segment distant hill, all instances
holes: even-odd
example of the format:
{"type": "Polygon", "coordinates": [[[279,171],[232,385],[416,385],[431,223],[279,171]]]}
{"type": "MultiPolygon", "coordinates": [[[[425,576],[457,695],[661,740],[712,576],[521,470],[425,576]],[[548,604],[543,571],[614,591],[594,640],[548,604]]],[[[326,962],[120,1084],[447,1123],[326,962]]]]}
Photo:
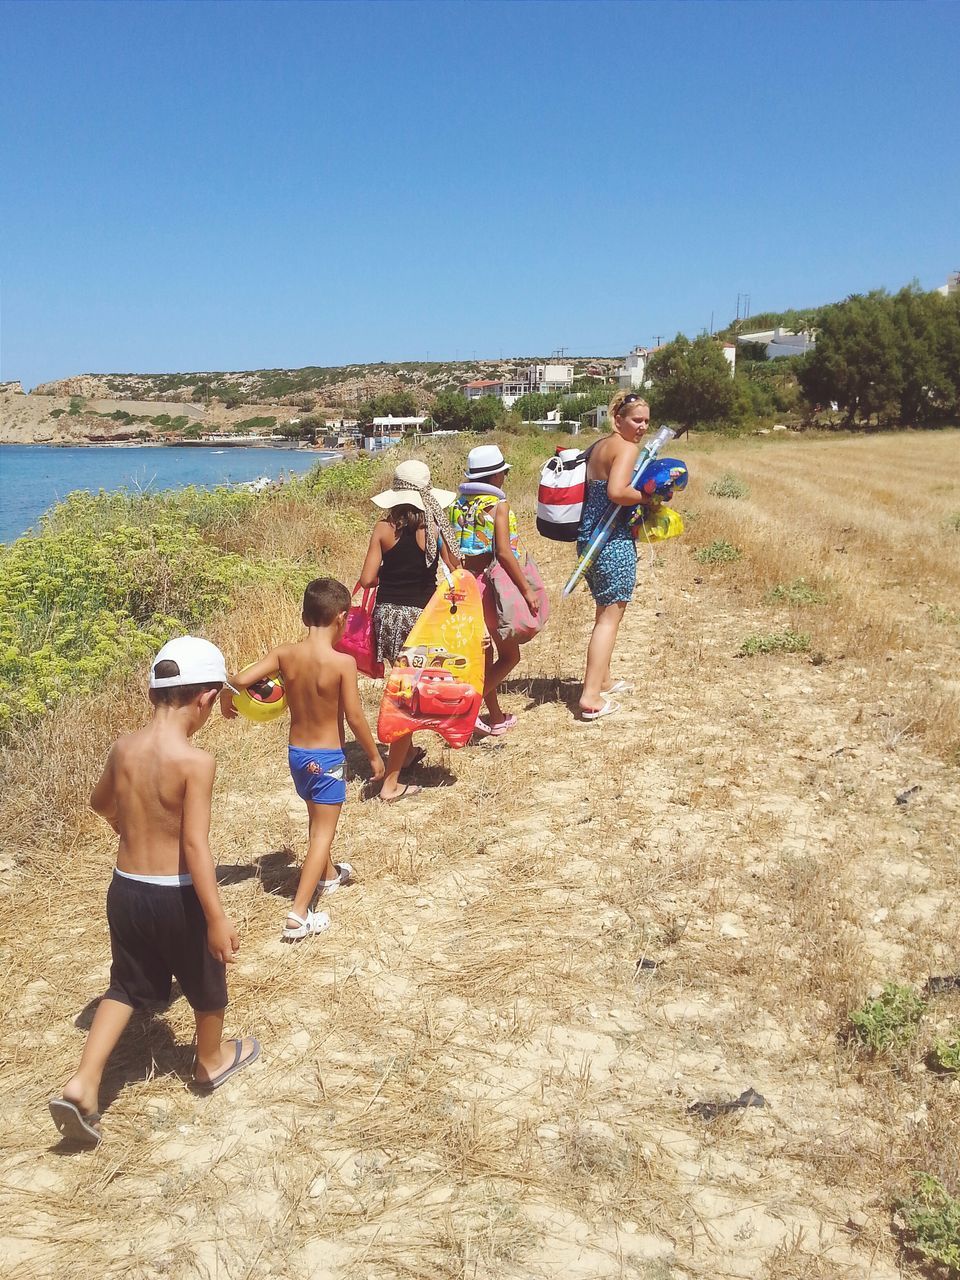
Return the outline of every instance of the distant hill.
{"type": "MultiPolygon", "coordinates": [[[[408,391],[426,409],[440,391],[458,388],[476,378],[506,379],[531,364],[549,363],[552,357],[534,356],[506,360],[468,360],[448,362],[405,362],[247,371],[158,374],[87,374],[38,385],[32,395],[122,400],[208,403],[215,400],[228,407],[244,404],[278,404],[310,409],[344,409],[385,392],[408,391]]],[[[594,369],[607,378],[615,377],[623,356],[563,358],[566,363],[573,363],[577,378],[594,369]]]]}

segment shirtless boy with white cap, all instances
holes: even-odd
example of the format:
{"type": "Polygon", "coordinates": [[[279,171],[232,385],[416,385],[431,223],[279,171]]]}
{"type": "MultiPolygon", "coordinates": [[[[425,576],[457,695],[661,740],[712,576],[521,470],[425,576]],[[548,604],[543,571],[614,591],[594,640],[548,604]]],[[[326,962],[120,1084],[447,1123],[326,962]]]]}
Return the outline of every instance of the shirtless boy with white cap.
{"type": "Polygon", "coordinates": [[[156,654],[148,688],[154,716],[143,728],[117,740],[89,801],[119,835],[116,866],[106,898],[112,957],[109,987],[98,1007],[76,1072],[49,1106],[57,1128],[66,1140],[95,1146],[101,1139],[97,1096],[105,1067],[135,1008],[169,1001],[172,977],[177,979],[195,1014],[197,1045],[193,1084],[203,1091],[213,1090],[260,1054],[257,1039],[222,1040],[227,995],[225,966],[236,958],[240,940],[220,901],[208,840],[215,760],[189,740],[205,724],[227,678],[223,654],[207,640],[186,636],[171,641],[156,654]]]}

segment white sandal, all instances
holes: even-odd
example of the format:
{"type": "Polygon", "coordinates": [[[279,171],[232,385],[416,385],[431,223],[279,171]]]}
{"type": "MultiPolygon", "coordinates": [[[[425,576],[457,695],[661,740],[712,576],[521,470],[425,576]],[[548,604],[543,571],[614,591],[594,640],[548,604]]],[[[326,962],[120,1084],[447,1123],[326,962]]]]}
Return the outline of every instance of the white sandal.
{"type": "Polygon", "coordinates": [[[630,693],[633,689],[633,685],[627,681],[622,679],[618,679],[613,683],[609,689],[601,691],[601,697],[608,698],[618,693],[630,693]]]}
{"type": "Polygon", "coordinates": [[[329,881],[322,881],[318,884],[317,891],[318,896],[328,896],[337,891],[340,887],[349,883],[353,875],[353,868],[351,864],[344,862],[339,864],[333,863],[338,875],[329,881]]]}
{"type": "Polygon", "coordinates": [[[297,922],[296,927],[291,928],[286,924],[281,935],[285,941],[291,941],[300,940],[320,933],[328,929],[330,925],[330,919],[327,913],[308,910],[304,918],[291,911],[287,913],[286,919],[297,922]]]}

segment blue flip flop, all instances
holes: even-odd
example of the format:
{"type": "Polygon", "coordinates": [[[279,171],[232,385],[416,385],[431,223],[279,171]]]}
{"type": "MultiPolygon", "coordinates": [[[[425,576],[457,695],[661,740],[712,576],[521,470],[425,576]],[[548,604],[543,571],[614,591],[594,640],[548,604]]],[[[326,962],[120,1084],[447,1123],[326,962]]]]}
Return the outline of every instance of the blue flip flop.
{"type": "Polygon", "coordinates": [[[243,1044],[243,1039],[234,1040],[235,1048],[235,1055],[233,1063],[216,1076],[207,1081],[193,1080],[192,1084],[195,1089],[204,1093],[211,1092],[219,1087],[234,1074],[250,1064],[259,1057],[261,1047],[259,1042],[255,1037],[251,1037],[253,1047],[248,1057],[241,1059],[243,1044]]]}

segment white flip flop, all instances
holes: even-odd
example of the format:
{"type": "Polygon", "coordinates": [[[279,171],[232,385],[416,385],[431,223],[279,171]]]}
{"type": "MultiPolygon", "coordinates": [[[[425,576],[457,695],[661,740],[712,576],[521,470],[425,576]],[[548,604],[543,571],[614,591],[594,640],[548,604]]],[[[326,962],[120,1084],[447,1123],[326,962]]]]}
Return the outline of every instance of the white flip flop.
{"type": "Polygon", "coordinates": [[[617,693],[629,693],[633,691],[633,684],[623,679],[619,679],[612,684],[610,689],[601,691],[601,696],[608,698],[617,693]]]}
{"type": "Polygon", "coordinates": [[[308,910],[304,918],[291,911],[287,913],[286,919],[296,921],[297,925],[293,928],[285,925],[282,934],[283,939],[287,941],[297,941],[318,934],[328,929],[330,925],[330,919],[328,913],[308,910]]]}
{"type": "Polygon", "coordinates": [[[620,711],[621,707],[620,703],[607,701],[601,708],[591,711],[581,710],[580,717],[582,721],[595,721],[607,716],[613,715],[620,711]]]}

